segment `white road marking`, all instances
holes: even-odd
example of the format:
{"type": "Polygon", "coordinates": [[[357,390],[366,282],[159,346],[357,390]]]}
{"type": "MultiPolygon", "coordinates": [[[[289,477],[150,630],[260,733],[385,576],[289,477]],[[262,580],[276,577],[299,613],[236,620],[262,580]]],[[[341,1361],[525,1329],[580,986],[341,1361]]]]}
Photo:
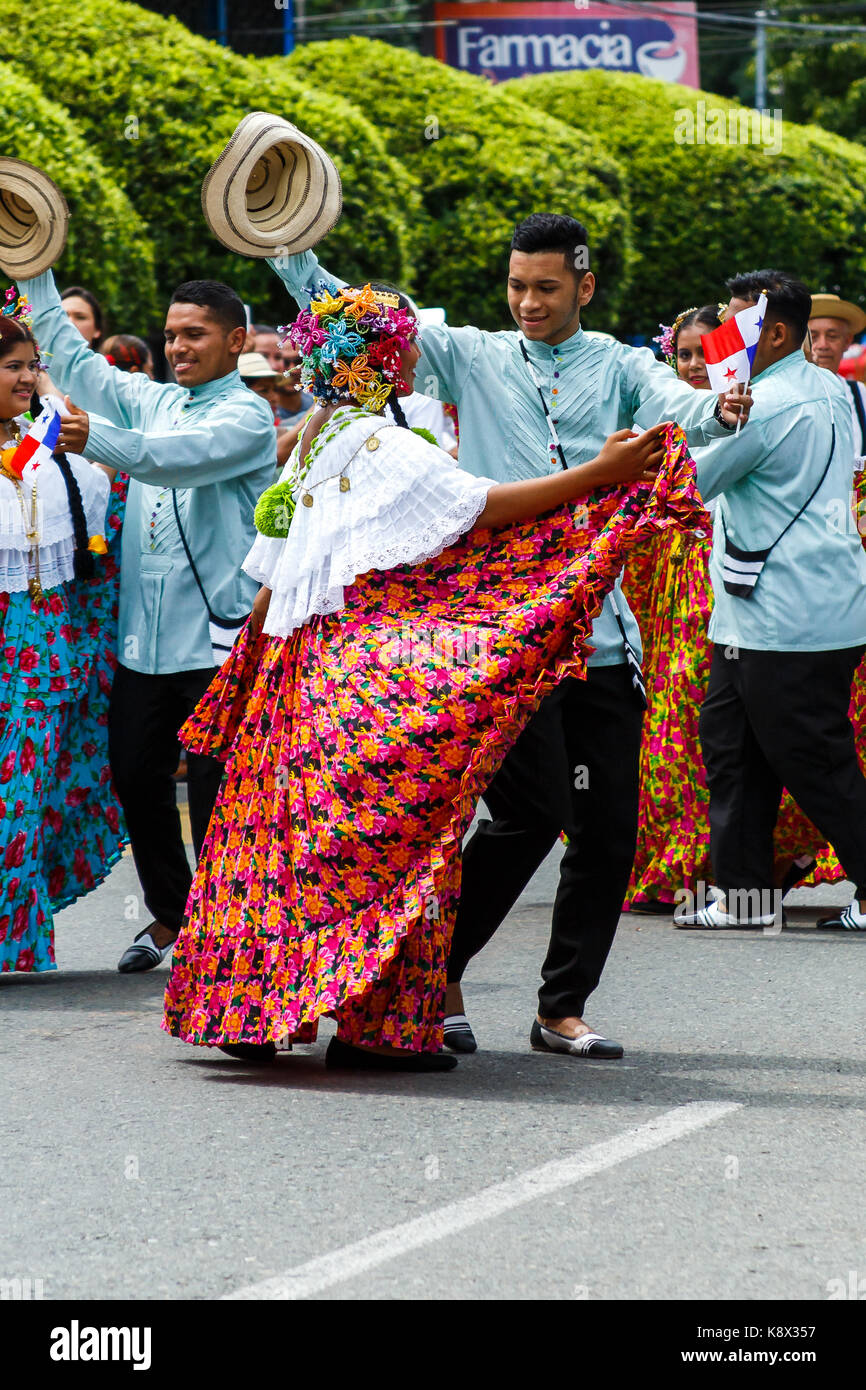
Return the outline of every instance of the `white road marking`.
{"type": "Polygon", "coordinates": [[[743,1108],[738,1102],[697,1102],[674,1108],[645,1124],[561,1160],[554,1161],[487,1188],[475,1194],[311,1260],[279,1275],[222,1296],[229,1300],[297,1300],[306,1298],[416,1249],[432,1243],[532,1201],[582,1181],[635,1156],[660,1148],[743,1108]]]}

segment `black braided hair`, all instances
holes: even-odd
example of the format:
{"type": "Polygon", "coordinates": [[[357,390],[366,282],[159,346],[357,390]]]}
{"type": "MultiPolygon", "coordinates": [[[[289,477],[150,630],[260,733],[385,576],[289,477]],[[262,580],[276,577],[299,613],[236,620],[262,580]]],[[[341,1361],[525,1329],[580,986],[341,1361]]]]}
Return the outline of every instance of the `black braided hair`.
{"type": "Polygon", "coordinates": [[[387,402],[397,424],[404,428],[411,428],[407,420],[399,399],[393,390],[387,402]]]}
{"type": "MultiPolygon", "coordinates": [[[[64,480],[73,524],[74,544],[74,575],[76,579],[85,580],[93,578],[95,572],[94,557],[88,548],[88,534],[83,502],[79,486],[65,453],[54,456],[64,480]]],[[[30,412],[35,420],[42,409],[42,403],[37,391],[31,397],[30,412]]]]}

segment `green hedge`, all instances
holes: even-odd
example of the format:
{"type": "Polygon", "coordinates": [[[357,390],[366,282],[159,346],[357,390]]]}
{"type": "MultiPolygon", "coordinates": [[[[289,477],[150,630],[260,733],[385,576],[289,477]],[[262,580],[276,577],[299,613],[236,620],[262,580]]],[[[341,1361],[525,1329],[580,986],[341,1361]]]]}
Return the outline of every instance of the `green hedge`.
{"type": "Polygon", "coordinates": [[[814,289],[836,289],[856,297],[866,282],[866,244],[862,233],[866,208],[866,151],[816,128],[783,123],[781,152],[774,154],[759,144],[677,144],[674,130],[688,134],[681,112],[688,110],[698,119],[698,101],[705,102],[705,116],[715,107],[749,116],[745,108],[718,97],[634,75],[595,72],[527,77],[505,84],[512,97],[549,113],[578,130],[596,132],[627,169],[638,262],[623,326],[632,333],[650,333],[685,306],[724,298],[724,279],[739,271],[771,266],[798,274],[814,289]]]}
{"type": "Polygon", "coordinates": [[[71,212],[67,245],[54,270],[60,285],[83,282],[100,296],[117,330],[137,331],[153,317],[157,300],[153,251],[146,229],[125,196],[109,176],[63,108],[45,98],[35,85],[7,66],[0,63],[0,125],[3,131],[2,154],[27,160],[45,170],[63,190],[71,212]]]}
{"type": "Polygon", "coordinates": [[[597,327],[615,326],[628,292],[632,254],[622,169],[588,133],[568,129],[542,112],[532,113],[501,87],[383,42],[358,37],[299,46],[289,59],[265,59],[265,68],[287,70],[334,94],[362,93],[366,111],[393,153],[418,174],[427,221],[418,261],[417,290],[422,302],[446,305],[451,324],[471,322],[492,328],[511,324],[504,293],[507,249],[515,223],[534,211],[568,212],[587,223],[601,281],[598,299],[587,322],[597,327]]]}
{"type": "Polygon", "coordinates": [[[145,222],[156,249],[159,286],[163,299],[182,279],[210,276],[228,281],[253,304],[257,317],[285,318],[290,310],[284,290],[266,265],[227,253],[210,233],[201,215],[201,181],[240,119],[252,109],[271,110],[291,120],[326,146],[341,171],[345,198],[343,219],[323,243],[323,253],[352,279],[371,274],[411,283],[413,268],[413,238],[420,210],[413,177],[386,152],[381,139],[363,114],[346,101],[316,92],[298,77],[256,63],[190,33],[177,22],[119,0],[35,0],[24,7],[16,0],[0,0],[0,50],[45,90],[59,95],[95,152],[105,162],[145,222]]]}

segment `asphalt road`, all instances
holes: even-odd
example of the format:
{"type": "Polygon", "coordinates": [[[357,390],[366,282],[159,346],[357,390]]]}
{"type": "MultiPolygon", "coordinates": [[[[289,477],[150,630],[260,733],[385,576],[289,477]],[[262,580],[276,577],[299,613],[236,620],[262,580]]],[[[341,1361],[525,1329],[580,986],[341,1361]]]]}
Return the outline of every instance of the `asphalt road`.
{"type": "MultiPolygon", "coordinates": [[[[550,861],[466,979],[466,1000],[481,1048],[446,1077],[356,1077],[325,1072],[322,1055],[333,1025],[324,1023],[317,1046],[284,1056],[265,1074],[170,1039],[158,1028],[167,966],[140,976],[120,976],[114,964],[138,925],[139,887],[128,855],[103,887],[57,919],[57,973],[0,978],[2,1132],[0,1278],[39,1279],[45,1299],[294,1298],[333,1299],[827,1299],[836,1281],[866,1280],[866,1237],[863,1230],[864,1074],[864,937],[815,932],[815,905],[796,907],[783,934],[678,932],[660,920],[625,916],[589,1020],[627,1046],[623,1062],[605,1063],[533,1054],[527,1043],[556,870],[550,861]]],[[[844,889],[813,892],[822,903],[844,900],[844,889]]]]}

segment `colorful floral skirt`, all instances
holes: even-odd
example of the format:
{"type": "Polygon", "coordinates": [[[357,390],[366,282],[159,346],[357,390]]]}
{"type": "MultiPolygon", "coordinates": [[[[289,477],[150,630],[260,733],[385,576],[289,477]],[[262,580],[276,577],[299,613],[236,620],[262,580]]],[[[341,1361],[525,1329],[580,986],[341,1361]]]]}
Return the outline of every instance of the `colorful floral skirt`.
{"type": "MultiPolygon", "coordinates": [[[[706,634],[713,602],[708,566],[712,545],[710,520],[707,516],[698,533],[667,532],[657,539],[656,568],[652,577],[648,648],[651,654],[645,670],[649,706],[643,732],[640,769],[641,787],[637,851],[625,908],[654,901],[675,904],[679,890],[697,891],[698,882],[711,883],[709,796],[700,748],[698,721],[709,678],[712,646],[706,634]]],[[[845,877],[834,854],[817,829],[785,791],[776,825],[774,847],[779,881],[793,859],[805,856],[818,858],[816,873],[805,882],[834,881],[845,877]]],[[[863,666],[857,673],[852,694],[851,714],[860,750],[865,750],[866,682],[863,666]]]]}
{"type": "Polygon", "coordinates": [[[332,1013],[345,1040],[430,1051],[441,1048],[446,962],[460,886],[461,845],[480,794],[543,698],[564,675],[583,675],[592,622],[635,540],[650,530],[695,523],[692,471],[679,430],[671,432],[664,466],[651,491],[643,484],[590,504],[590,526],[577,526],[567,507],[534,522],[493,533],[475,531],[426,564],[366,574],[347,590],[343,612],[313,619],[287,639],[244,635],[181,734],[187,747],[227,758],[226,775],[196,875],[166,990],[165,1030],[194,1044],[278,1040],[332,1013]]]}
{"type": "Polygon", "coordinates": [[[108,760],[107,713],[115,660],[118,572],[115,555],[126,496],[122,477],[113,486],[107,526],[110,553],[98,561],[92,581],[71,581],[34,601],[28,593],[0,593],[0,934],[0,972],[54,970],[53,914],[100,884],[121,855],[126,838],[121,809],[112,790],[108,760]]]}

